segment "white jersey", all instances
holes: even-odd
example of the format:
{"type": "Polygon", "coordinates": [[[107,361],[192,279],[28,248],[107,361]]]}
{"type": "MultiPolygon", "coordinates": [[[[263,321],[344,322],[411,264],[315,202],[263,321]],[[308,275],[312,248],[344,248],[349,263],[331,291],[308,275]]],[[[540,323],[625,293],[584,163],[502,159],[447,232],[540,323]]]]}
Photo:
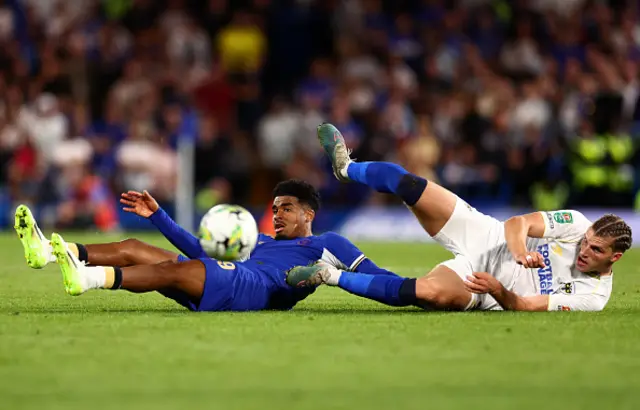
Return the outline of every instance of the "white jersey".
{"type": "MultiPolygon", "coordinates": [[[[592,223],[580,212],[572,210],[561,210],[549,212],[541,212],[545,222],[545,230],[542,238],[529,238],[527,242],[528,250],[539,252],[544,258],[545,268],[527,269],[517,263],[507,247],[504,231],[504,223],[481,213],[470,207],[463,200],[459,200],[451,218],[434,238],[444,246],[455,254],[455,258],[442,264],[452,269],[464,280],[474,272],[487,272],[493,275],[508,289],[521,296],[549,295],[548,310],[560,310],[597,311],[602,310],[609,300],[612,289],[612,275],[594,276],[580,272],[575,266],[580,242],[592,223]]],[[[489,295],[481,295],[476,303],[476,308],[487,310],[497,310],[501,309],[497,302],[489,295]]]]}
{"type": "MultiPolygon", "coordinates": [[[[578,270],[575,266],[581,240],[592,224],[581,212],[565,210],[553,212],[541,212],[545,222],[545,230],[542,238],[530,238],[527,242],[527,248],[531,251],[535,250],[544,257],[545,268],[528,269],[516,264],[518,268],[513,274],[513,283],[510,289],[520,296],[543,295],[550,295],[548,310],[565,310],[598,311],[603,309],[609,300],[612,290],[612,275],[589,275],[578,270]]],[[[499,270],[501,261],[495,261],[499,264],[495,268],[499,270]]],[[[514,260],[508,250],[509,259],[514,260]]]]}

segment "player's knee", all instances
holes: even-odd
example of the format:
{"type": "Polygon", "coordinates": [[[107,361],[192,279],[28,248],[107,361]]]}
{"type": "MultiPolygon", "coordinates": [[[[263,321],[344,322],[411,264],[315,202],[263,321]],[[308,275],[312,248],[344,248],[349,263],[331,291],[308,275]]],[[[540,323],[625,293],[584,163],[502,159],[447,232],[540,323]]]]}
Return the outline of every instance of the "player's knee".
{"type": "Polygon", "coordinates": [[[120,246],[124,248],[139,248],[143,243],[143,242],[137,239],[133,238],[128,238],[119,242],[120,246]]]}
{"type": "Polygon", "coordinates": [[[145,245],[144,242],[134,238],[129,238],[119,242],[119,252],[122,259],[126,261],[130,265],[135,264],[136,260],[136,255],[139,255],[145,245]]]}
{"type": "Polygon", "coordinates": [[[429,278],[421,278],[416,283],[416,297],[420,300],[425,302],[428,304],[441,309],[451,308],[455,298],[450,289],[443,282],[429,278]]]}

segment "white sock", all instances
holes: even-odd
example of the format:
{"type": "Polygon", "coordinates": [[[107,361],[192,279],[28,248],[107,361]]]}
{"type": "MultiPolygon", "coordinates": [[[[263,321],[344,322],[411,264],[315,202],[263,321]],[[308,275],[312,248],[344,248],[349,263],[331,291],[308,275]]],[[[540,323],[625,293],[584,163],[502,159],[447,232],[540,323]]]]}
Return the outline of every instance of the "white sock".
{"type": "Polygon", "coordinates": [[[326,282],[327,285],[332,286],[337,286],[339,282],[339,280],[342,274],[342,271],[334,267],[329,267],[328,272],[331,274],[326,282]]]}
{"type": "Polygon", "coordinates": [[[50,241],[47,240],[45,243],[45,250],[47,254],[46,255],[47,259],[47,263],[54,263],[56,262],[56,258],[54,254],[53,255],[53,250],[50,241]]]}
{"type": "Polygon", "coordinates": [[[96,266],[92,267],[86,267],[80,268],[85,279],[85,284],[88,289],[93,289],[104,288],[106,281],[106,277],[105,268],[100,266],[96,266]]]}
{"type": "Polygon", "coordinates": [[[343,168],[339,170],[339,173],[341,177],[349,179],[348,178],[348,168],[352,161],[349,161],[346,167],[343,168]]]}

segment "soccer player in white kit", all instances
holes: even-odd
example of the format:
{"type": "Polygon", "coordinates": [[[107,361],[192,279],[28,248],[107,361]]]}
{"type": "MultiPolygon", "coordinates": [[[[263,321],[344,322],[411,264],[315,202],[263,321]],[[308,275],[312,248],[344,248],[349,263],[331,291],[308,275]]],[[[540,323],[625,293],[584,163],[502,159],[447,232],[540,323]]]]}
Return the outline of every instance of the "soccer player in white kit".
{"type": "Polygon", "coordinates": [[[409,173],[398,165],[380,162],[358,163],[351,160],[342,135],[333,125],[325,123],[318,127],[318,138],[331,159],[335,175],[339,180],[364,183],[380,192],[393,193],[401,197],[430,236],[454,254],[453,258],[437,266],[425,276],[416,280],[398,277],[369,277],[320,264],[310,267],[298,267],[289,272],[288,283],[297,286],[314,286],[321,284],[338,286],[352,293],[396,306],[416,305],[441,310],[468,310],[569,311],[598,311],[603,309],[611,296],[613,276],[612,267],[632,245],[632,230],[622,219],[614,215],[606,215],[592,223],[582,213],[572,210],[538,212],[512,217],[504,223],[479,212],[447,189],[409,173]]]}

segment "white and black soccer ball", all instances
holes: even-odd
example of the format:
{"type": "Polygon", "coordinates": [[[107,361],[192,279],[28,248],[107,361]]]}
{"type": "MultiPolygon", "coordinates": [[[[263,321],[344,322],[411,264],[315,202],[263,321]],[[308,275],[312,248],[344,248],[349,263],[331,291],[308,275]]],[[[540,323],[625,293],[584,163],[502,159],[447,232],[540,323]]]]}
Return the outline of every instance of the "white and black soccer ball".
{"type": "Polygon", "coordinates": [[[215,259],[225,261],[237,261],[246,260],[256,246],[258,235],[258,229],[256,221],[249,211],[239,205],[221,204],[213,207],[202,217],[199,228],[199,238],[201,246],[208,255],[215,259]]]}

